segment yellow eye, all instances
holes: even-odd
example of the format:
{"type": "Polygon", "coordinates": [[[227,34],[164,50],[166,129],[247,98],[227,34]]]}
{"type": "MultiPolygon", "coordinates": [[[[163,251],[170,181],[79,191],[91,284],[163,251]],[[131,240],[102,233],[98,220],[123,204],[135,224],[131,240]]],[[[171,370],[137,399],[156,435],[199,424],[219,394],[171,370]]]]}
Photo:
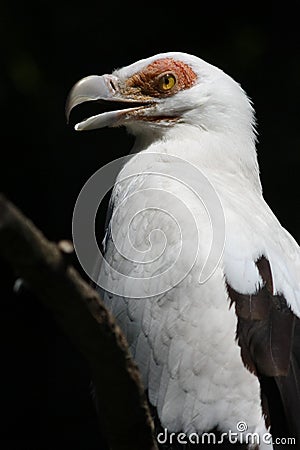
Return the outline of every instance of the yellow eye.
{"type": "Polygon", "coordinates": [[[174,75],[170,73],[166,73],[168,74],[164,74],[159,80],[159,89],[162,91],[168,91],[172,89],[175,85],[176,83],[176,79],[174,75]]]}

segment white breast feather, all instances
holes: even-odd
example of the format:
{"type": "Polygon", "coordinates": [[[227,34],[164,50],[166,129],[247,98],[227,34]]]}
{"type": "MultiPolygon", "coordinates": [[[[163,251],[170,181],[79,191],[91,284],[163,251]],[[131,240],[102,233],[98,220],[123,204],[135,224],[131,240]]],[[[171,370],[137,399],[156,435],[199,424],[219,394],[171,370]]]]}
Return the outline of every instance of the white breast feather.
{"type": "MultiPolygon", "coordinates": [[[[264,253],[271,263],[277,290],[282,289],[290,303],[296,308],[295,291],[289,292],[286,283],[288,273],[272,261],[281,244],[270,246],[271,236],[264,238],[268,222],[286,241],[285,245],[294,245],[262,201],[255,206],[264,208],[265,217],[260,226],[250,220],[244,207],[245,219],[243,223],[243,210],[232,213],[229,200],[223,196],[224,209],[233,233],[227,235],[223,262],[206,284],[199,285],[199,265],[207,255],[211,236],[210,223],[203,207],[188,190],[181,189],[181,195],[185,202],[191,204],[198,221],[201,225],[202,240],[198,262],[183,281],[171,290],[156,297],[140,299],[125,299],[118,297],[106,300],[125,332],[133,355],[138,363],[151,403],[157,408],[162,424],[172,431],[203,432],[218,426],[222,430],[236,430],[236,425],[241,419],[247,422],[249,432],[264,432],[260,402],[260,390],[258,380],[242,365],[239,348],[235,341],[236,319],[234,308],[230,309],[224,283],[225,274],[234,288],[248,293],[253,292],[262,282],[255,266],[255,260],[264,253]],[[239,227],[233,226],[236,219],[239,227]],[[240,240],[242,232],[245,238],[240,240]]],[[[121,250],[130,258],[131,250],[125,235],[128,231],[122,227],[127,213],[132,217],[134,212],[130,207],[126,209],[124,198],[133,193],[139,193],[135,200],[136,211],[147,206],[146,189],[153,185],[178,193],[178,186],[172,181],[153,176],[140,176],[121,189],[117,186],[114,200],[115,216],[118,232],[125,234],[118,239],[125,245],[121,250]],[[124,207],[117,209],[120,201],[124,207]]],[[[137,218],[133,244],[139,246],[146,244],[150,231],[163,225],[163,216],[146,211],[137,218]]],[[[128,261],[114,252],[113,242],[107,241],[106,260],[114,260],[116,268],[126,273],[150,276],[160,269],[159,264],[131,266],[132,273],[128,273],[128,261]]],[[[167,253],[169,260],[163,259],[167,266],[172,258],[172,248],[176,250],[176,242],[172,237],[172,228],[167,228],[171,251],[167,253]]],[[[193,246],[193,235],[189,245],[193,246]]],[[[130,163],[134,164],[134,157],[130,163]]]]}

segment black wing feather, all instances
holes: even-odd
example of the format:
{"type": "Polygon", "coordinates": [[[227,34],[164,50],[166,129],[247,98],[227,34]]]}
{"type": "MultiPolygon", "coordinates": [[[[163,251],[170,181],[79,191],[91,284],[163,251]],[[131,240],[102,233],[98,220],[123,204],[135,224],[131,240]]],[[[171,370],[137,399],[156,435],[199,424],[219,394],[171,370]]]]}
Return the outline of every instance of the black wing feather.
{"type": "MultiPolygon", "coordinates": [[[[296,439],[296,445],[292,448],[300,448],[300,319],[293,314],[282,294],[273,295],[273,283],[270,265],[267,259],[263,255],[256,263],[264,285],[259,291],[252,295],[244,295],[237,292],[227,283],[227,289],[231,303],[235,303],[235,308],[238,319],[237,334],[238,342],[241,348],[241,355],[245,366],[259,378],[261,389],[262,406],[265,414],[267,429],[270,425],[273,438],[291,437],[296,439]]],[[[274,444],[274,449],[286,448],[286,445],[274,444]]]]}

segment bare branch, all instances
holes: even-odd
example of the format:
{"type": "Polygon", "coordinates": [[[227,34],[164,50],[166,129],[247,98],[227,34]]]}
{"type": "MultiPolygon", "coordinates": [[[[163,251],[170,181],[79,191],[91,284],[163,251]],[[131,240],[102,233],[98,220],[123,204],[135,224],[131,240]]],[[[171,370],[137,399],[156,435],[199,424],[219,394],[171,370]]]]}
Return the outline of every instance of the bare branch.
{"type": "Polygon", "coordinates": [[[103,412],[104,427],[111,450],[156,450],[157,446],[153,437],[153,425],[138,370],[129,353],[127,342],[112,316],[105,307],[96,291],[91,288],[68,262],[65,252],[70,253],[71,249],[66,243],[58,245],[48,241],[36,227],[13,205],[2,195],[0,195],[0,254],[13,268],[17,275],[25,280],[40,300],[52,313],[58,323],[87,359],[90,365],[98,402],[103,412]]]}

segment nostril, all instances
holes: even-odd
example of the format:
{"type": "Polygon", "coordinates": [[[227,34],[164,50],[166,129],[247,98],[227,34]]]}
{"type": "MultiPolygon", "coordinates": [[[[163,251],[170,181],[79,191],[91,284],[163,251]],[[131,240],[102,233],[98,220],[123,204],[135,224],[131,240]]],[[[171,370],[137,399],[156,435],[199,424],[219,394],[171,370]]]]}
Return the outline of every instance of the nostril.
{"type": "Polygon", "coordinates": [[[116,89],[115,85],[112,80],[110,80],[110,84],[113,90],[116,91],[116,89]]]}

